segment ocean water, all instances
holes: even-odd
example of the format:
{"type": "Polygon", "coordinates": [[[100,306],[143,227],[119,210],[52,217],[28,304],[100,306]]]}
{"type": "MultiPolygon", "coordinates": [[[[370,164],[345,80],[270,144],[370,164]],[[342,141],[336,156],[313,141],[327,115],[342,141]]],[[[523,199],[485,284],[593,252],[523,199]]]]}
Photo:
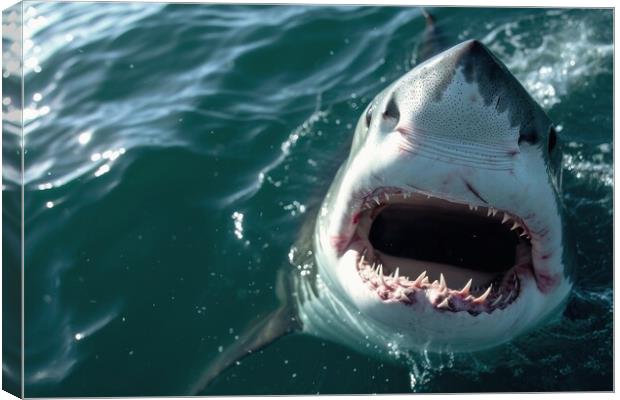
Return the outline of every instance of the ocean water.
{"type": "MultiPolygon", "coordinates": [[[[320,200],[348,149],[354,124],[369,101],[383,88],[414,65],[425,22],[418,7],[228,6],[130,3],[24,3],[24,96],[25,322],[25,396],[182,395],[213,357],[233,342],[249,326],[278,305],[273,289],[278,269],[294,270],[287,258],[299,230],[320,200]]],[[[284,338],[223,373],[203,394],[272,394],[612,390],[612,244],[613,190],[612,85],[613,73],[612,14],[611,10],[431,8],[448,44],[478,37],[498,55],[558,125],[563,153],[563,190],[577,244],[577,280],[566,310],[554,323],[492,351],[472,354],[407,354],[389,363],[312,336],[296,334],[284,338]]],[[[19,179],[14,168],[3,167],[4,268],[17,268],[19,179]]],[[[19,99],[15,91],[19,66],[4,63],[4,158],[18,160],[19,99]]],[[[20,51],[13,33],[19,15],[4,13],[3,36],[10,52],[20,51]]],[[[4,379],[18,377],[17,349],[5,346],[4,379]]],[[[18,314],[4,314],[5,324],[17,324],[18,314]]]]}

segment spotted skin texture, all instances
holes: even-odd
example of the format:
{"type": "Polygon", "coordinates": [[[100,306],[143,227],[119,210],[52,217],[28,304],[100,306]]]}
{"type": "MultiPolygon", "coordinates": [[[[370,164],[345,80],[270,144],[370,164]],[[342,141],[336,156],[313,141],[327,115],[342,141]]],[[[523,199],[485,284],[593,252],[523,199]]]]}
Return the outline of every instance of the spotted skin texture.
{"type": "MultiPolygon", "coordinates": [[[[393,95],[399,102],[400,107],[407,109],[407,104],[420,102],[440,104],[445,104],[445,108],[469,110],[479,116],[478,122],[465,123],[459,118],[450,118],[449,114],[436,112],[426,104],[416,107],[417,114],[415,126],[420,129],[432,127],[429,131],[434,135],[444,135],[451,138],[460,137],[464,140],[472,140],[482,143],[492,143],[502,139],[512,139],[520,135],[540,137],[541,141],[547,137],[551,123],[545,113],[507,69],[484,45],[477,41],[467,41],[455,47],[438,62],[432,62],[404,79],[402,84],[395,88],[393,95]],[[492,130],[485,125],[497,115],[506,112],[508,116],[509,127],[515,129],[511,132],[499,126],[492,130]],[[469,92],[465,85],[476,83],[477,92],[469,92]],[[464,77],[463,82],[454,78],[457,73],[462,73],[464,77]]],[[[519,153],[514,149],[510,149],[506,152],[512,156],[519,153]]]]}

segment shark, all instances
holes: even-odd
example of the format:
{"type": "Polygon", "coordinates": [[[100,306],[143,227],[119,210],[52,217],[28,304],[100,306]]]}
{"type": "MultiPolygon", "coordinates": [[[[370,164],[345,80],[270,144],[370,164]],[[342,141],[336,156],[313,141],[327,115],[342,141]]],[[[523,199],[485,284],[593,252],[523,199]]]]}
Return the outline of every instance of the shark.
{"type": "Polygon", "coordinates": [[[444,50],[437,45],[435,20],[425,12],[427,26],[420,56],[424,61],[382,90],[367,106],[357,122],[350,149],[321,204],[301,231],[294,263],[311,266],[303,275],[282,270],[278,276],[277,294],[282,306],[251,327],[240,339],[214,359],[189,390],[190,394],[198,393],[226,369],[284,335],[296,333],[313,335],[382,357],[395,347],[403,351],[474,352],[500,345],[541,326],[561,313],[574,282],[573,247],[561,193],[561,154],[557,132],[551,120],[499,58],[480,41],[471,39],[444,50]]]}

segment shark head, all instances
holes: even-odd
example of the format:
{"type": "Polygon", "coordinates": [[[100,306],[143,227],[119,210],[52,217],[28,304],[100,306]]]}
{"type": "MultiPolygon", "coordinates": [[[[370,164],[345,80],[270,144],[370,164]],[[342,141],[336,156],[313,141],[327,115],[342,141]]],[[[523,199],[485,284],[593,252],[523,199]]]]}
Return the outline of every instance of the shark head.
{"type": "Polygon", "coordinates": [[[497,57],[479,41],[466,41],[424,62],[387,87],[372,101],[359,119],[348,159],[344,162],[323,204],[316,227],[317,260],[322,278],[367,322],[399,334],[403,345],[439,351],[459,351],[483,349],[503,343],[541,324],[560,309],[572,287],[571,259],[560,189],[561,173],[557,134],[550,119],[497,57]]]}

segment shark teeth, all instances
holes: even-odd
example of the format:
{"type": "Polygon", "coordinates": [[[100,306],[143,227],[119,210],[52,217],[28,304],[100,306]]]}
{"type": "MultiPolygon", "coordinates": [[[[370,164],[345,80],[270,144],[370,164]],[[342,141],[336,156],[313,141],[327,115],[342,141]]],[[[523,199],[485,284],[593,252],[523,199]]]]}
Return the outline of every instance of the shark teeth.
{"type": "Polygon", "coordinates": [[[411,305],[426,298],[436,310],[455,312],[465,311],[474,316],[483,312],[490,313],[497,309],[503,309],[516,300],[520,290],[520,282],[517,275],[513,272],[503,278],[498,278],[488,285],[484,285],[484,292],[476,295],[471,292],[480,293],[481,287],[471,289],[474,284],[473,279],[469,279],[460,290],[450,288],[445,274],[440,273],[438,279],[430,281],[427,271],[420,273],[415,280],[410,279],[399,267],[392,270],[384,265],[380,259],[366,249],[361,253],[358,263],[359,274],[368,289],[376,293],[381,300],[388,303],[399,302],[407,305],[411,305]],[[422,296],[416,296],[416,293],[429,293],[422,296]]]}
{"type": "MultiPolygon", "coordinates": [[[[380,187],[369,192],[365,192],[360,195],[361,201],[361,211],[379,206],[385,203],[394,202],[415,198],[428,200],[435,197],[432,193],[393,187],[380,187]]],[[[456,202],[455,204],[461,204],[472,212],[479,213],[488,217],[496,217],[499,211],[503,212],[501,222],[506,223],[512,220],[517,221],[522,225],[522,220],[509,212],[504,210],[499,210],[491,205],[478,205],[465,202],[460,203],[456,202]]]]}
{"type": "Polygon", "coordinates": [[[469,279],[469,280],[461,290],[460,292],[459,290],[459,294],[463,296],[467,296],[471,287],[472,283],[472,279],[469,279]]]}
{"type": "Polygon", "coordinates": [[[488,297],[491,292],[492,289],[492,285],[490,285],[487,289],[482,295],[478,297],[473,300],[474,303],[481,303],[485,301],[488,297]]]}
{"type": "Polygon", "coordinates": [[[494,209],[493,207],[489,207],[487,210],[487,217],[493,216],[493,217],[497,214],[498,210],[494,209]]]}
{"type": "Polygon", "coordinates": [[[427,271],[423,271],[417,278],[414,282],[414,285],[419,286],[422,282],[423,284],[423,280],[426,279],[428,280],[428,278],[426,278],[426,275],[427,271]]]}
{"type": "MultiPolygon", "coordinates": [[[[520,283],[514,269],[485,282],[462,279],[460,276],[440,271],[438,267],[430,271],[430,277],[426,270],[421,273],[412,271],[401,265],[400,269],[393,265],[384,265],[371,246],[364,249],[359,257],[357,269],[362,280],[370,290],[376,291],[381,300],[389,302],[397,301],[407,304],[412,304],[425,298],[435,307],[453,312],[466,311],[473,315],[505,308],[519,297],[520,283]],[[419,296],[418,293],[432,293],[428,295],[419,296]],[[456,287],[451,288],[448,279],[456,287]]],[[[401,203],[424,203],[429,199],[434,198],[435,194],[418,190],[412,186],[406,187],[381,187],[361,193],[356,198],[357,209],[353,215],[368,211],[371,219],[377,216],[383,206],[401,203]]],[[[505,225],[506,230],[512,231],[519,241],[532,240],[526,221],[513,213],[487,204],[476,205],[465,202],[454,202],[439,196],[444,200],[452,202],[464,212],[474,213],[481,217],[485,216],[505,225]]]]}
{"type": "Polygon", "coordinates": [[[505,223],[510,220],[510,218],[508,214],[506,213],[505,212],[501,222],[502,224],[505,223]]]}
{"type": "Polygon", "coordinates": [[[435,307],[443,309],[450,308],[449,302],[450,296],[448,296],[440,303],[435,307]]]}
{"type": "Polygon", "coordinates": [[[439,282],[440,290],[442,291],[447,290],[447,284],[444,276],[442,272],[440,275],[440,284],[439,282]]]}

